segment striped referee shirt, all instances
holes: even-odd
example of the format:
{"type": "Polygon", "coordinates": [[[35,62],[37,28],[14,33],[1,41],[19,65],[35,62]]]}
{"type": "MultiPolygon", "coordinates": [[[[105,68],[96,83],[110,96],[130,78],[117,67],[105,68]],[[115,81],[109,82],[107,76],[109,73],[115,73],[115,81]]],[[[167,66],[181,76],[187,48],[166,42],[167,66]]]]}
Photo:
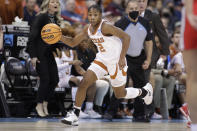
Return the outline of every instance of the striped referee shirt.
{"type": "Polygon", "coordinates": [[[132,57],[136,57],[140,55],[142,50],[144,49],[144,42],[152,40],[152,36],[151,29],[147,20],[139,16],[138,19],[138,21],[134,23],[135,22],[130,21],[128,17],[126,16],[125,16],[120,19],[120,20],[115,23],[115,27],[116,26],[120,28],[126,32],[131,37],[129,49],[128,48],[127,55],[128,55],[132,57]]]}

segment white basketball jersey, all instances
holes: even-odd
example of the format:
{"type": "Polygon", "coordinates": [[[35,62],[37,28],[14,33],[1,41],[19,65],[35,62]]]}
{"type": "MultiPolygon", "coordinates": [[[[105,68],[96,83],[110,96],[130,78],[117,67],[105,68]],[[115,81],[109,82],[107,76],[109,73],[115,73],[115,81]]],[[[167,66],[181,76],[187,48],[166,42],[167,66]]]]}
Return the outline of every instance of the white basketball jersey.
{"type": "MultiPolygon", "coordinates": [[[[74,55],[72,50],[70,50],[70,57],[67,56],[64,52],[63,50],[62,53],[62,58],[61,59],[63,63],[66,62],[70,62],[74,60],[74,55]]],[[[71,75],[71,71],[72,65],[69,65],[66,69],[65,67],[65,71],[67,75],[71,75]]]]}
{"type": "Polygon", "coordinates": [[[104,21],[103,19],[99,26],[97,30],[94,34],[92,33],[91,33],[90,29],[91,25],[89,25],[88,30],[88,35],[96,46],[97,46],[98,52],[96,56],[96,59],[100,59],[106,62],[106,63],[115,64],[113,63],[118,63],[120,55],[122,48],[122,43],[120,39],[118,37],[114,36],[104,36],[101,31],[102,25],[104,21]]]}

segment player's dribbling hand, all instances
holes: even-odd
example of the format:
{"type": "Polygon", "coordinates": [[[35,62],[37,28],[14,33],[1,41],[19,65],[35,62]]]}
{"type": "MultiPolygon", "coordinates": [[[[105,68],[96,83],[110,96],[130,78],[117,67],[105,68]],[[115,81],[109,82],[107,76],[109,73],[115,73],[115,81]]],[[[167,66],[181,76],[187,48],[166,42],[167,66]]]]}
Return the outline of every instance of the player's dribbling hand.
{"type": "Polygon", "coordinates": [[[118,65],[119,63],[119,69],[122,70],[126,65],[126,61],[124,60],[126,60],[124,56],[124,58],[120,57],[119,61],[118,65]]]}
{"type": "Polygon", "coordinates": [[[39,62],[38,58],[35,57],[31,59],[32,64],[35,69],[36,67],[36,63],[40,63],[40,60],[39,62]]]}
{"type": "Polygon", "coordinates": [[[143,69],[145,70],[149,68],[150,62],[147,60],[145,60],[142,66],[143,69]]]}

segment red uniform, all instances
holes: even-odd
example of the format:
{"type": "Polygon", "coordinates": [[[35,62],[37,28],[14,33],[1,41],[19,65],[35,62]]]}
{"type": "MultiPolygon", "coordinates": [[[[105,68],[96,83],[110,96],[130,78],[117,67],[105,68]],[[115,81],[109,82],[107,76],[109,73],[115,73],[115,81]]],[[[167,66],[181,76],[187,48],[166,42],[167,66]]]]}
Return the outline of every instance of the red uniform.
{"type": "MultiPolygon", "coordinates": [[[[185,24],[184,39],[184,49],[186,50],[193,49],[197,49],[197,29],[194,29],[190,24],[186,16],[185,18],[185,24]]],[[[197,14],[197,0],[194,0],[193,7],[193,11],[196,16],[197,14]]]]}

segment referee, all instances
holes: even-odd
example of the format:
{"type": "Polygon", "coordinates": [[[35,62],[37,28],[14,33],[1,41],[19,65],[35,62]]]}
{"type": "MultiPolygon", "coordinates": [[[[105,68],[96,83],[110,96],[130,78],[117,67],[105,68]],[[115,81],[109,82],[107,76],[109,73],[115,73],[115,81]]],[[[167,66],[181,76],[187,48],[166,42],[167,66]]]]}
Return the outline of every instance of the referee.
{"type": "MultiPolygon", "coordinates": [[[[150,27],[148,21],[143,18],[139,16],[139,11],[138,4],[137,0],[129,0],[127,4],[127,6],[126,10],[127,16],[123,16],[120,20],[115,23],[115,25],[123,30],[128,34],[129,34],[131,38],[130,42],[130,46],[127,53],[127,57],[128,71],[128,76],[132,77],[133,83],[135,88],[141,88],[146,84],[145,75],[145,70],[148,69],[151,62],[152,52],[152,47],[153,45],[152,40],[152,36],[150,27]]],[[[138,122],[150,122],[149,118],[146,118],[145,113],[145,107],[144,102],[140,98],[136,98],[134,104],[134,108],[133,121],[138,122]]]]}

